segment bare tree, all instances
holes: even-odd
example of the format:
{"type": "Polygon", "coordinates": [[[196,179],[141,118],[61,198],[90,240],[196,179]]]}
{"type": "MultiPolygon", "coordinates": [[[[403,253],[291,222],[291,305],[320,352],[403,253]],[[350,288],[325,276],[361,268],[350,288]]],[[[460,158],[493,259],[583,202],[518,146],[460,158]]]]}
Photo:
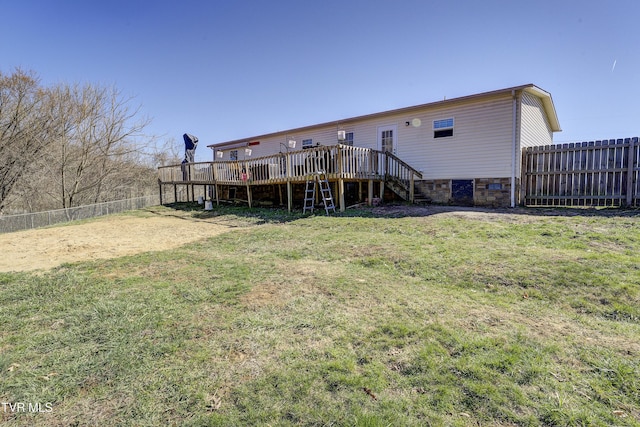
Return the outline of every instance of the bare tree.
{"type": "Polygon", "coordinates": [[[58,207],[66,208],[120,198],[152,194],[157,188],[155,168],[142,156],[154,140],[141,133],[150,121],[140,115],[140,107],[133,107],[133,98],[125,97],[116,88],[95,86],[91,84],[79,85],[60,84],[49,88],[42,88],[34,74],[18,70],[11,75],[0,75],[0,213],[9,202],[28,210],[47,209],[58,207]]]}
{"type": "Polygon", "coordinates": [[[135,155],[144,148],[141,142],[143,129],[148,124],[148,120],[138,118],[139,109],[130,109],[131,98],[123,98],[119,90],[88,85],[82,86],[60,86],[51,91],[56,105],[65,106],[58,116],[57,126],[64,131],[51,151],[50,172],[55,178],[58,194],[57,198],[63,208],[102,201],[108,198],[111,179],[117,176],[126,176],[130,167],[137,164],[135,155]]]}
{"type": "Polygon", "coordinates": [[[150,166],[156,168],[160,166],[175,165],[180,163],[184,157],[183,148],[183,142],[175,139],[166,139],[160,147],[156,146],[150,156],[150,166]]]}
{"type": "Polygon", "coordinates": [[[33,74],[17,69],[10,75],[5,75],[0,72],[0,213],[5,209],[7,199],[18,181],[32,169],[34,161],[48,145],[55,130],[50,126],[52,119],[51,112],[44,108],[44,101],[46,97],[39,84],[37,77],[33,74]]]}

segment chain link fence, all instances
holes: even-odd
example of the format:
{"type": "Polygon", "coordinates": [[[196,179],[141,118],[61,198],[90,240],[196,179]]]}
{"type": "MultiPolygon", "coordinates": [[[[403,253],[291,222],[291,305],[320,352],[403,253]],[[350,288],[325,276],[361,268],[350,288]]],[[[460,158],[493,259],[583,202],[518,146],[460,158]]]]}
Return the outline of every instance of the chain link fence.
{"type": "Polygon", "coordinates": [[[141,209],[146,207],[159,205],[159,195],[148,196],[81,206],[64,209],[13,215],[0,215],[0,233],[5,233],[47,226],[60,223],[106,215],[132,210],[141,209]]]}

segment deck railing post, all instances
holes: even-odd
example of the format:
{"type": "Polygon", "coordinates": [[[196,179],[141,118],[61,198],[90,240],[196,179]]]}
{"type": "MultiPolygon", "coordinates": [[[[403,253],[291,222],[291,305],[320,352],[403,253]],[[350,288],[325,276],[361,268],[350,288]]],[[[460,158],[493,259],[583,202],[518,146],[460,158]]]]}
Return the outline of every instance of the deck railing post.
{"type": "Polygon", "coordinates": [[[385,168],[384,170],[385,180],[389,174],[389,164],[390,160],[389,156],[387,152],[385,152],[385,168]]]}
{"type": "Polygon", "coordinates": [[[410,176],[410,181],[409,194],[409,198],[411,203],[414,203],[414,175],[411,171],[410,176]]]}
{"type": "Polygon", "coordinates": [[[343,159],[343,146],[338,144],[337,149],[337,156],[336,156],[338,164],[337,166],[338,176],[338,182],[339,204],[339,208],[340,212],[345,212],[345,199],[343,165],[342,161],[343,159]]]}
{"type": "Polygon", "coordinates": [[[287,202],[288,212],[292,211],[293,198],[292,191],[292,185],[291,181],[292,175],[292,169],[291,154],[287,150],[286,157],[286,169],[285,173],[287,190],[287,202]]]}

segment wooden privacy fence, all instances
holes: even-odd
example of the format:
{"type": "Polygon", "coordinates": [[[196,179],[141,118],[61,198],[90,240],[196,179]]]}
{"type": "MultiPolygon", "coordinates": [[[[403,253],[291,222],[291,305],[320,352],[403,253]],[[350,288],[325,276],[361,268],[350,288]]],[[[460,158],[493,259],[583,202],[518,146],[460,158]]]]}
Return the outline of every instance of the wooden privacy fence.
{"type": "Polygon", "coordinates": [[[640,206],[640,145],[637,137],[630,138],[530,147],[523,150],[522,179],[523,201],[526,206],[640,206]]]}

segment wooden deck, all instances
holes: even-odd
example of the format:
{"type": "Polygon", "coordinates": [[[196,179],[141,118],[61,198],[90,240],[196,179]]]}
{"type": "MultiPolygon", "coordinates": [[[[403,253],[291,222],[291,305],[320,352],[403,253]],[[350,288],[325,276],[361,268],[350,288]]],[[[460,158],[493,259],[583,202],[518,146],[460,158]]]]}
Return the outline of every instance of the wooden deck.
{"type": "Polygon", "coordinates": [[[342,145],[322,146],[261,157],[234,161],[224,161],[202,162],[160,167],[158,171],[162,204],[162,189],[164,185],[184,185],[196,185],[215,186],[215,201],[219,203],[220,186],[246,186],[249,206],[252,205],[252,187],[266,185],[287,185],[288,209],[292,210],[293,200],[292,184],[304,183],[320,171],[325,172],[329,182],[336,183],[337,187],[334,197],[339,204],[340,211],[344,211],[344,182],[368,182],[368,203],[372,203],[374,183],[385,184],[405,200],[414,201],[414,180],[423,178],[421,173],[390,153],[365,148],[342,145]]]}

